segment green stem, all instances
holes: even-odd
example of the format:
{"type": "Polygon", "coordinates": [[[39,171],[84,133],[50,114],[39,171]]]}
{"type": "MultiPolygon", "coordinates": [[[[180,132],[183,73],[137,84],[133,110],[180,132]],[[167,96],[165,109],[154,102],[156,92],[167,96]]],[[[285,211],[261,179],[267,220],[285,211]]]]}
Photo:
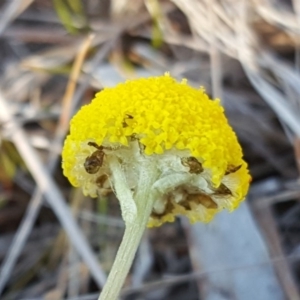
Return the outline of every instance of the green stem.
{"type": "Polygon", "coordinates": [[[152,210],[154,201],[154,196],[151,192],[150,189],[155,180],[157,173],[157,169],[144,161],[142,162],[137,192],[135,197],[135,201],[137,206],[137,218],[132,222],[127,222],[124,235],[108,278],[98,300],[113,300],[117,299],[130,268],[141,239],[144,232],[152,210]]]}

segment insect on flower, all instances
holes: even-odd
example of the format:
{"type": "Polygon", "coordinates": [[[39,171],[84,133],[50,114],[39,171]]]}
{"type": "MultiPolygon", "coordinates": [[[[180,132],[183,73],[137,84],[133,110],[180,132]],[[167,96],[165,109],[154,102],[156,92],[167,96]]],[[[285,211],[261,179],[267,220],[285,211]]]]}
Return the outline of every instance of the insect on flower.
{"type": "Polygon", "coordinates": [[[200,174],[203,170],[202,164],[194,157],[185,157],[181,159],[182,163],[184,166],[189,167],[189,172],[192,173],[196,174],[200,174]]]}
{"type": "Polygon", "coordinates": [[[134,117],[132,115],[126,114],[126,116],[123,121],[122,124],[123,128],[128,127],[128,123],[127,125],[126,120],[132,120],[134,117]]]}
{"type": "Polygon", "coordinates": [[[93,142],[88,142],[88,145],[96,148],[97,150],[87,157],[84,163],[84,167],[87,173],[92,174],[94,174],[98,172],[100,168],[103,164],[103,162],[105,154],[103,150],[105,149],[109,149],[108,147],[100,146],[93,142]]]}
{"type": "Polygon", "coordinates": [[[229,165],[227,168],[227,169],[225,173],[225,175],[230,175],[228,174],[234,173],[239,170],[242,166],[242,165],[235,166],[229,165]]]}

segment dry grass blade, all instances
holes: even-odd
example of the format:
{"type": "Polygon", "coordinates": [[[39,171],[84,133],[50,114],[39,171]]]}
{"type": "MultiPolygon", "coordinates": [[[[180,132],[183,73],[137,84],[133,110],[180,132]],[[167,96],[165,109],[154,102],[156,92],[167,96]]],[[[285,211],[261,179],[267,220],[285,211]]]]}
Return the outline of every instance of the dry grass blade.
{"type": "MultiPolygon", "coordinates": [[[[284,257],[284,252],[280,244],[280,237],[276,229],[276,225],[271,211],[270,206],[266,205],[263,208],[260,204],[260,199],[255,199],[254,207],[258,221],[261,226],[264,235],[269,245],[269,252],[271,257],[284,257]],[[259,204],[256,209],[255,204],[259,204]]],[[[281,261],[274,265],[276,272],[277,273],[286,295],[288,299],[295,300],[299,300],[300,298],[295,280],[292,274],[287,260],[283,259],[281,261]]]]}
{"type": "Polygon", "coordinates": [[[294,133],[296,135],[300,138],[300,123],[299,118],[293,109],[287,106],[287,104],[282,100],[286,97],[278,91],[277,91],[257,74],[256,74],[249,68],[247,63],[244,63],[244,68],[251,82],[258,92],[268,103],[274,110],[278,115],[289,127],[294,133]]]}
{"type": "MultiPolygon", "coordinates": [[[[183,282],[197,279],[205,277],[209,272],[210,274],[222,272],[224,275],[237,270],[247,270],[264,266],[271,264],[275,264],[279,263],[284,260],[295,261],[299,260],[299,255],[291,255],[289,256],[281,256],[275,257],[270,261],[261,262],[261,263],[253,265],[250,264],[237,267],[227,268],[217,268],[213,270],[207,271],[202,271],[173,277],[145,284],[145,285],[138,288],[132,288],[124,289],[122,296],[129,295],[136,293],[146,292],[157,289],[167,287],[165,286],[175,285],[183,282]]],[[[93,295],[88,298],[80,297],[74,299],[67,299],[70,300],[84,300],[93,299],[93,295]]]]}
{"type": "MultiPolygon", "coordinates": [[[[214,274],[221,273],[225,275],[223,276],[228,276],[229,273],[241,270],[245,270],[245,271],[266,266],[273,264],[281,263],[283,260],[287,260],[291,262],[297,261],[300,257],[299,255],[291,255],[287,256],[281,256],[273,257],[271,261],[267,260],[256,264],[246,264],[241,266],[228,268],[216,268],[209,271],[201,271],[182,275],[174,276],[167,278],[147,283],[139,287],[131,288],[126,288],[122,291],[121,296],[124,297],[141,293],[144,294],[151,291],[165,288],[166,287],[177,285],[184,282],[195,280],[203,278],[208,274],[214,274]]],[[[99,294],[92,294],[72,298],[68,298],[64,300],[96,300],[99,294]]],[[[40,300],[38,299],[32,299],[35,300],[40,300]]]]}
{"type": "Polygon", "coordinates": [[[70,76],[62,102],[62,113],[59,121],[58,128],[64,132],[65,132],[67,127],[69,126],[69,122],[71,115],[71,103],[76,87],[77,81],[80,75],[81,69],[89,48],[90,48],[93,38],[94,40],[94,35],[89,35],[88,37],[83,43],[80,50],[79,51],[72,69],[70,76]]]}
{"type": "Polygon", "coordinates": [[[266,19],[270,22],[276,25],[279,25],[293,33],[295,33],[299,34],[299,26],[298,21],[294,14],[285,9],[284,5],[283,5],[277,1],[276,6],[271,4],[270,1],[263,0],[255,0],[255,6],[257,11],[262,17],[266,19]]]}
{"type": "MultiPolygon", "coordinates": [[[[11,246],[11,251],[9,251],[7,257],[4,259],[1,271],[0,282],[0,295],[6,283],[10,276],[11,272],[31,230],[42,205],[42,193],[40,190],[36,190],[32,199],[31,200],[25,215],[19,228],[19,230],[16,234],[11,246]]],[[[75,64],[70,78],[70,82],[65,94],[63,104],[64,104],[62,117],[55,140],[54,144],[60,147],[63,137],[68,129],[68,121],[71,115],[71,102],[75,88],[77,79],[79,75],[83,61],[92,41],[92,37],[90,35],[84,42],[75,62],[75,64]]],[[[57,160],[57,156],[56,152],[51,152],[52,156],[50,157],[48,169],[52,173],[57,160]]],[[[74,101],[76,104],[79,100],[80,96],[74,101]]]]}
{"type": "Polygon", "coordinates": [[[59,190],[51,177],[40,161],[37,154],[29,144],[26,136],[22,129],[17,124],[14,120],[12,115],[6,103],[6,101],[0,94],[0,120],[5,124],[4,128],[9,134],[16,147],[26,163],[28,168],[36,182],[64,228],[66,231],[71,241],[86,263],[88,265],[95,280],[100,287],[105,283],[105,275],[100,268],[99,264],[83,235],[80,229],[74,220],[59,190]]]}
{"type": "MultiPolygon", "coordinates": [[[[42,205],[42,194],[40,190],[36,190],[31,200],[27,210],[18,231],[16,232],[15,237],[10,248],[10,251],[7,252],[7,256],[3,261],[0,279],[0,295],[2,291],[17,260],[31,230],[42,205]]],[[[105,44],[103,47],[95,57],[92,62],[92,69],[87,73],[92,73],[100,61],[102,61],[109,51],[114,43],[114,39],[105,44]]],[[[79,87],[74,96],[72,103],[72,112],[78,104],[84,92],[89,84],[89,77],[87,76],[83,83],[79,87]]],[[[57,163],[58,157],[58,153],[59,152],[55,151],[50,153],[49,161],[47,166],[50,173],[52,173],[57,163]]],[[[61,129],[59,131],[54,139],[59,149],[62,142],[62,140],[68,129],[65,126],[65,130],[64,134],[61,129]]]]}
{"type": "MultiPolygon", "coordinates": [[[[80,289],[80,268],[82,264],[79,256],[75,248],[70,245],[67,240],[67,235],[61,230],[56,239],[55,244],[53,248],[55,249],[51,254],[52,261],[50,264],[51,266],[57,264],[61,260],[62,260],[60,269],[56,285],[54,288],[47,292],[46,299],[50,299],[55,298],[61,299],[68,289],[68,296],[76,296],[80,289]]],[[[72,195],[70,203],[70,207],[73,217],[77,219],[78,214],[87,199],[83,195],[80,189],[74,189],[72,195]]]]}
{"type": "Polygon", "coordinates": [[[16,233],[6,257],[3,260],[0,272],[0,295],[1,295],[6,284],[10,277],[15,264],[18,258],[20,253],[24,246],[28,236],[32,229],[38,213],[39,213],[41,205],[40,204],[40,199],[42,198],[42,194],[40,190],[36,191],[29,204],[24,217],[20,225],[19,224],[19,229],[16,233]]]}
{"type": "MultiPolygon", "coordinates": [[[[209,49],[210,59],[211,70],[211,74],[212,92],[213,98],[217,98],[222,99],[222,78],[221,59],[221,55],[219,49],[217,48],[215,39],[213,39],[209,49]]],[[[216,20],[216,16],[214,12],[213,11],[213,5],[216,1],[210,1],[206,0],[205,3],[206,1],[207,10],[209,14],[210,25],[209,25],[211,29],[209,30],[213,31],[214,29],[215,24],[216,20]]]]}
{"type": "Polygon", "coordinates": [[[296,138],[294,142],[295,144],[295,155],[297,166],[300,174],[300,138],[296,138]]]}
{"type": "Polygon", "coordinates": [[[236,55],[236,49],[235,40],[232,33],[232,28],[226,25],[226,23],[222,24],[219,22],[214,25],[217,28],[212,30],[211,26],[208,25],[211,23],[208,12],[203,1],[191,0],[187,1],[177,0],[172,0],[186,15],[188,17],[190,25],[195,36],[195,38],[200,39],[206,41],[209,45],[213,45],[223,52],[230,56],[235,57],[236,55]]]}
{"type": "Polygon", "coordinates": [[[12,1],[7,1],[7,5],[1,15],[0,24],[0,34],[1,36],[3,32],[7,27],[13,20],[15,18],[25,10],[34,0],[14,0],[12,1]]]}
{"type": "MultiPolygon", "coordinates": [[[[267,67],[270,65],[274,68],[274,64],[270,64],[270,63],[271,56],[262,50],[262,57],[266,58],[263,61],[256,58],[257,56],[251,46],[251,41],[247,40],[246,37],[251,36],[251,31],[247,25],[247,6],[245,5],[240,7],[240,13],[239,18],[237,18],[236,28],[240,28],[237,30],[238,42],[238,53],[239,59],[250,81],[257,91],[262,97],[273,109],[279,117],[293,132],[296,136],[300,137],[300,121],[296,111],[292,107],[289,103],[286,103],[284,94],[276,89],[268,82],[264,78],[261,68],[263,62],[267,67]]],[[[282,66],[279,75],[283,71],[287,72],[291,75],[288,80],[293,80],[293,86],[299,87],[300,86],[296,83],[299,79],[297,75],[292,72],[287,68],[282,66]]]]}

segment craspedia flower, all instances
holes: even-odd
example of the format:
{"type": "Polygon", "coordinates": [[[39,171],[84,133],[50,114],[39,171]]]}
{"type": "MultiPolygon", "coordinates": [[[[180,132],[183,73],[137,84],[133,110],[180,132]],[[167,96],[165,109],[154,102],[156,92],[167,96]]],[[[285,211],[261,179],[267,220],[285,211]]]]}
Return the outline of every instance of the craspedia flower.
{"type": "Polygon", "coordinates": [[[106,88],[97,94],[91,103],[81,108],[71,121],[70,133],[66,139],[62,153],[64,174],[74,186],[81,186],[85,194],[94,197],[99,193],[105,193],[113,190],[119,199],[124,194],[134,202],[138,188],[137,183],[140,176],[140,168],[141,160],[148,160],[157,170],[157,174],[150,191],[154,195],[153,206],[148,226],[158,226],[165,222],[172,222],[177,215],[186,215],[192,223],[198,221],[209,222],[215,214],[223,209],[234,210],[245,197],[249,187],[250,177],[246,164],[242,157],[242,151],[235,134],[225,117],[223,108],[218,100],[210,100],[204,90],[190,87],[185,80],[178,82],[168,74],[163,76],[127,81],[112,88],[106,88]],[[120,165],[117,174],[114,168],[120,165]]]}

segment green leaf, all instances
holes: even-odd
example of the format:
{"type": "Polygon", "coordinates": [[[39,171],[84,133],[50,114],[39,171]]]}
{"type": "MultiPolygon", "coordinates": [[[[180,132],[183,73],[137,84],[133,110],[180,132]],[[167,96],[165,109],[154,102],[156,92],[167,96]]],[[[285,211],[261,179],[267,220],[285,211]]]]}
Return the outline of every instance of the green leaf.
{"type": "Polygon", "coordinates": [[[79,15],[84,15],[84,11],[83,6],[81,0],[67,0],[70,8],[71,8],[73,12],[79,15]]]}
{"type": "Polygon", "coordinates": [[[163,44],[163,34],[156,19],[153,19],[154,23],[152,29],[152,38],[151,42],[153,47],[158,48],[163,44]]]}
{"type": "Polygon", "coordinates": [[[81,0],[53,0],[54,6],[54,7],[59,18],[66,29],[69,33],[73,34],[77,34],[82,29],[86,29],[88,28],[87,21],[81,0]]]}

